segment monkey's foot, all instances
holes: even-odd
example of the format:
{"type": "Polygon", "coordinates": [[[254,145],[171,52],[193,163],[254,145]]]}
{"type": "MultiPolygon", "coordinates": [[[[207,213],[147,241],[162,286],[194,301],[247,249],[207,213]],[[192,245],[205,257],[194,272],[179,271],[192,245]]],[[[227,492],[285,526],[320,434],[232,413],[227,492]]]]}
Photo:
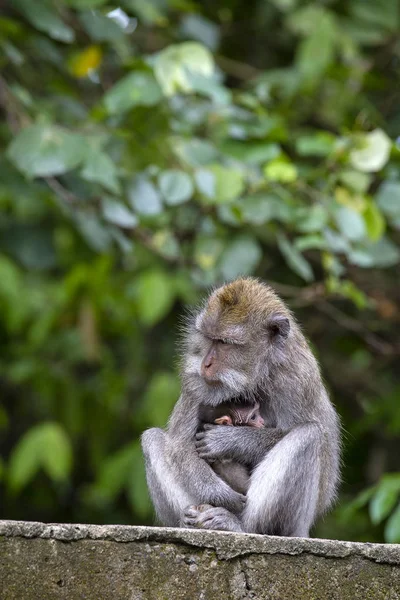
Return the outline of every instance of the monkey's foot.
{"type": "Polygon", "coordinates": [[[207,504],[202,505],[191,505],[185,508],[181,524],[182,527],[229,531],[243,532],[239,519],[223,507],[214,507],[207,504]]]}

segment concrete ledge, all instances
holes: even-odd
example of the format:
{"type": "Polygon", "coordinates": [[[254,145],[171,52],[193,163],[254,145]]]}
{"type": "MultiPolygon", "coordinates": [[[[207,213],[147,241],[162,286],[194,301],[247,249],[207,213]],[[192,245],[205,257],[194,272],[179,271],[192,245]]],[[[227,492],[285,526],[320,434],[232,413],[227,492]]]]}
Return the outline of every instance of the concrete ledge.
{"type": "Polygon", "coordinates": [[[0,521],[0,600],[110,599],[149,600],[215,600],[219,599],[318,600],[400,600],[400,545],[367,544],[314,539],[287,538],[195,530],[111,525],[45,524],[32,522],[0,521]]]}

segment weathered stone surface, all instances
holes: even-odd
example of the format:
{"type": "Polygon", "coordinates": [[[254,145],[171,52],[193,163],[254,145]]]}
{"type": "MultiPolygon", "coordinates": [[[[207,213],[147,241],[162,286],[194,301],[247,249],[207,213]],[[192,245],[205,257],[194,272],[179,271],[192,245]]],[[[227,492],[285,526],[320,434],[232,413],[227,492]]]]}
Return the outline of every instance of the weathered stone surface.
{"type": "Polygon", "coordinates": [[[400,600],[400,545],[365,544],[314,539],[284,538],[206,531],[122,526],[68,525],[0,521],[0,600],[84,600],[224,600],[286,600],[400,600]]]}

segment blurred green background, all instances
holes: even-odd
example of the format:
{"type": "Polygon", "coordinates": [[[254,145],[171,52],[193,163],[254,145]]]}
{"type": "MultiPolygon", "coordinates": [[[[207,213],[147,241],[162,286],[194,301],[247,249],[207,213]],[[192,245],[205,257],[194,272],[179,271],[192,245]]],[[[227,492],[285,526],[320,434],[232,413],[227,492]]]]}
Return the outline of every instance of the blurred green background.
{"type": "Polygon", "coordinates": [[[400,542],[400,247],[400,23],[398,0],[330,0],[315,2],[296,0],[119,0],[14,0],[0,5],[0,141],[3,151],[0,161],[0,468],[1,518],[104,523],[153,523],[139,443],[140,432],[152,425],[164,426],[180,390],[177,363],[180,316],[206,294],[209,287],[243,274],[254,274],[271,283],[294,310],[314,348],[344,427],[343,478],[338,506],[317,528],[314,535],[345,539],[400,542]]]}

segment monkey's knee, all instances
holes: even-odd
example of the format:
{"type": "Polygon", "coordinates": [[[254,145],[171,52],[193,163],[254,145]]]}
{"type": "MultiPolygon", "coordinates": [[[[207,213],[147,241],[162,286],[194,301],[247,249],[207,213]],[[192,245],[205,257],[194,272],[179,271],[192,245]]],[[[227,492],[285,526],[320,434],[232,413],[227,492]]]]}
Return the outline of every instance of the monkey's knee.
{"type": "Polygon", "coordinates": [[[164,446],[165,442],[165,433],[162,429],[158,428],[152,428],[143,432],[141,439],[141,443],[143,452],[145,457],[149,457],[151,453],[155,451],[160,452],[164,446]]]}

